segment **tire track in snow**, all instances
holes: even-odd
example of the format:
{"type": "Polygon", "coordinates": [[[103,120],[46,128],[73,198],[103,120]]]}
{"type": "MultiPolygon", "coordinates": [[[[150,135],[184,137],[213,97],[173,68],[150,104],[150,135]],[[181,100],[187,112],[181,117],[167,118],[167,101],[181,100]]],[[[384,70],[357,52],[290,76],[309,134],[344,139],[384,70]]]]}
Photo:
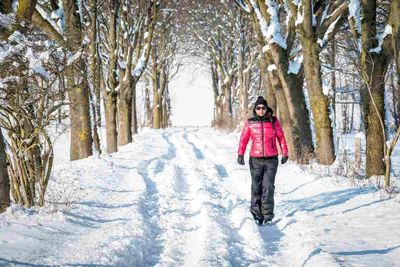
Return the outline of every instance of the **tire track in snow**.
{"type": "MultiPolygon", "coordinates": [[[[144,253],[143,258],[144,259],[143,264],[147,266],[153,266],[159,262],[160,258],[160,252],[164,249],[164,245],[160,239],[162,232],[158,222],[160,215],[160,207],[159,209],[160,202],[159,195],[160,193],[154,180],[153,181],[153,176],[164,171],[166,161],[172,160],[176,156],[175,149],[166,136],[164,132],[159,131],[155,131],[152,136],[144,141],[150,143],[143,146],[148,148],[154,146],[153,142],[157,143],[166,141],[167,147],[166,151],[163,151],[161,155],[157,155],[149,159],[143,160],[138,164],[138,172],[142,178],[145,184],[146,192],[145,194],[146,198],[141,202],[140,207],[141,214],[143,215],[146,226],[146,233],[142,236],[148,240],[143,249],[144,253]],[[161,132],[161,139],[159,136],[161,132]]],[[[154,152],[150,150],[146,153],[150,153],[154,152]]],[[[156,149],[156,153],[158,153],[158,149],[156,149]]]]}
{"type": "Polygon", "coordinates": [[[204,252],[199,259],[197,264],[203,266],[231,266],[248,265],[251,261],[247,257],[243,250],[244,245],[242,240],[229,220],[225,203],[226,193],[219,182],[227,176],[225,166],[218,164],[207,156],[208,152],[201,148],[191,141],[189,137],[198,131],[198,129],[192,130],[185,129],[182,135],[184,141],[183,145],[194,152],[187,159],[189,166],[195,166],[190,170],[200,182],[201,187],[198,190],[197,195],[201,200],[201,211],[203,214],[203,220],[206,224],[202,226],[202,235],[206,237],[204,241],[204,252]]]}
{"type": "Polygon", "coordinates": [[[193,200],[191,192],[191,188],[184,169],[181,165],[182,157],[182,152],[179,146],[179,142],[175,142],[175,136],[180,133],[170,131],[172,130],[165,130],[163,137],[169,146],[173,147],[177,157],[170,160],[163,171],[155,174],[152,178],[157,187],[159,201],[158,224],[161,229],[159,239],[164,245],[161,251],[159,251],[159,260],[155,266],[174,266],[181,265],[184,261],[187,249],[183,241],[187,240],[189,233],[196,229],[191,223],[198,212],[190,206],[193,200]]]}
{"type": "MultiPolygon", "coordinates": [[[[182,163],[187,157],[187,151],[182,149],[180,138],[180,130],[167,129],[169,130],[159,131],[157,135],[152,136],[151,141],[157,144],[161,143],[165,143],[168,151],[161,155],[155,153],[155,157],[147,160],[143,160],[139,165],[139,171],[146,185],[147,198],[143,205],[141,212],[148,222],[147,228],[151,232],[143,236],[149,239],[144,265],[149,266],[171,266],[184,265],[187,258],[188,244],[198,241],[198,235],[195,239],[191,238],[193,232],[197,231],[198,227],[195,223],[198,219],[199,212],[193,192],[197,192],[197,188],[196,183],[190,183],[186,170],[182,167],[182,163]]],[[[186,264],[188,266],[192,264],[186,264]]]]}
{"type": "MultiPolygon", "coordinates": [[[[236,193],[235,188],[231,188],[231,184],[235,184],[238,174],[234,172],[237,168],[235,155],[236,151],[231,154],[225,154],[235,148],[225,147],[222,143],[222,149],[217,150],[216,147],[221,145],[221,136],[210,138],[206,131],[205,134],[200,128],[188,137],[191,143],[196,145],[196,149],[202,151],[205,156],[213,161],[215,165],[214,167],[221,178],[220,186],[224,192],[225,198],[225,211],[234,230],[245,245],[243,249],[247,259],[241,260],[241,264],[259,264],[271,266],[272,265],[278,265],[277,254],[279,252],[280,240],[283,235],[276,225],[260,228],[254,222],[249,212],[250,194],[250,178],[246,190],[245,198],[237,192],[236,193]],[[232,173],[236,174],[231,177],[232,173]]],[[[240,179],[244,178],[239,175],[240,179]]],[[[246,176],[249,175],[247,171],[246,176]]]]}
{"type": "MultiPolygon", "coordinates": [[[[148,261],[151,250],[153,244],[149,243],[146,237],[157,232],[153,230],[154,226],[149,227],[145,222],[146,213],[145,207],[149,189],[148,185],[139,173],[137,163],[133,165],[131,156],[133,145],[124,146],[117,154],[105,156],[94,162],[99,165],[93,165],[93,161],[84,167],[85,171],[94,175],[87,178],[88,189],[87,187],[88,196],[78,204],[82,206],[79,210],[66,213],[69,223],[72,219],[72,224],[80,224],[81,228],[75,228],[75,235],[80,236],[78,239],[65,242],[63,247],[58,249],[57,257],[43,259],[50,264],[72,265],[119,266],[141,266],[148,261]],[[104,171],[98,174],[99,169],[104,171]],[[104,168],[105,163],[109,168],[104,168]],[[99,194],[103,197],[98,198],[99,194]]],[[[143,145],[137,153],[146,156],[143,145]]],[[[174,156],[168,150],[163,157],[174,156]]],[[[83,161],[76,164],[84,164],[83,161]]]]}

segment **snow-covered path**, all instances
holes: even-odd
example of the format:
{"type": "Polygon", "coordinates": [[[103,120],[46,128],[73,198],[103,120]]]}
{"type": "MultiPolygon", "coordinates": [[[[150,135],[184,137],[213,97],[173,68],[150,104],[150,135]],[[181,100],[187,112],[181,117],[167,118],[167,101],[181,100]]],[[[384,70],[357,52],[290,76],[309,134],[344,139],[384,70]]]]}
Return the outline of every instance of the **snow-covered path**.
{"type": "Polygon", "coordinates": [[[372,185],[354,186],[346,179],[326,174],[332,170],[316,166],[314,170],[302,168],[290,163],[279,167],[276,182],[276,224],[260,228],[254,223],[248,210],[250,195],[250,178],[247,162],[244,167],[236,164],[238,133],[228,134],[208,128],[172,128],[165,130],[154,130],[146,129],[136,136],[134,143],[120,148],[119,152],[109,156],[95,157],[71,163],[61,163],[62,159],[58,160],[52,182],[49,187],[49,203],[46,209],[28,210],[15,206],[0,216],[0,265],[37,266],[250,266],[400,266],[400,228],[399,199],[395,196],[385,196],[372,185]]]}

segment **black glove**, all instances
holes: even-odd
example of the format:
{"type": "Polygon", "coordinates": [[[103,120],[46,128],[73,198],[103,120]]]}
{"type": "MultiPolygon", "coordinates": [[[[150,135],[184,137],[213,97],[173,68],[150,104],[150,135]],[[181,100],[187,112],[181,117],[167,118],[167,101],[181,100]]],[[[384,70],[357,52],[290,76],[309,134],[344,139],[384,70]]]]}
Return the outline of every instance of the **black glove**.
{"type": "Polygon", "coordinates": [[[238,155],[238,157],[237,161],[239,165],[245,165],[244,156],[245,155],[238,155]]]}
{"type": "Polygon", "coordinates": [[[287,162],[288,158],[289,157],[283,156],[281,159],[281,164],[285,164],[287,162]]]}

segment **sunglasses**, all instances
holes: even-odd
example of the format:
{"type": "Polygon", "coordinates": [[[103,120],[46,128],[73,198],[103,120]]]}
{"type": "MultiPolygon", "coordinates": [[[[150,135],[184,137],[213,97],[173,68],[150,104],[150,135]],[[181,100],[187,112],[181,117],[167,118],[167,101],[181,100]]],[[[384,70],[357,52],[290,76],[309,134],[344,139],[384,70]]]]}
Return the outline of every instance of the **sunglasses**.
{"type": "Polygon", "coordinates": [[[262,110],[260,109],[265,110],[268,108],[264,106],[258,106],[254,109],[258,110],[262,110]]]}

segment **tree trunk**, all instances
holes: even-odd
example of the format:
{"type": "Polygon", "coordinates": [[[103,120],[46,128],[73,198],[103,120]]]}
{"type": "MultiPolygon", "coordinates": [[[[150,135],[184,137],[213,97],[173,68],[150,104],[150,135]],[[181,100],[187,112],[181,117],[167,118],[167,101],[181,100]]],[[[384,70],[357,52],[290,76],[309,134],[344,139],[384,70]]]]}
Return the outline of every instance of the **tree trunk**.
{"type": "MultiPolygon", "coordinates": [[[[260,74],[264,93],[266,99],[269,107],[271,107],[273,111],[277,114],[278,114],[277,105],[277,100],[275,95],[275,91],[270,79],[268,69],[268,64],[267,64],[265,56],[261,56],[259,63],[260,70],[260,74]]],[[[280,89],[282,89],[282,87],[280,83],[279,84],[280,89]]],[[[275,75],[277,75],[276,72],[275,75]]],[[[285,102],[286,104],[286,99],[285,102]]]]}
{"type": "Polygon", "coordinates": [[[330,105],[328,97],[324,95],[322,86],[321,75],[321,71],[319,59],[319,50],[318,45],[311,37],[301,37],[304,60],[304,69],[312,112],[313,112],[314,126],[316,137],[316,143],[317,147],[316,150],[317,160],[319,164],[329,165],[333,163],[335,159],[333,136],[332,122],[329,116],[329,111],[330,105]]]}
{"type": "MultiPolygon", "coordinates": [[[[92,155],[92,145],[93,141],[91,131],[90,107],[89,100],[89,88],[87,80],[87,75],[85,63],[81,57],[77,62],[72,64],[66,68],[67,87],[70,104],[71,135],[70,160],[76,160],[88,157],[92,155]]],[[[82,37],[82,26],[80,20],[79,13],[76,11],[79,10],[77,0],[63,0],[66,30],[65,30],[67,42],[71,48],[71,53],[78,53],[81,45],[82,37]]]]}
{"type": "Polygon", "coordinates": [[[277,72],[281,82],[281,84],[285,94],[288,109],[292,123],[292,132],[295,146],[298,153],[298,161],[303,164],[307,164],[314,156],[314,151],[309,115],[309,111],[308,111],[303,90],[303,78],[300,70],[299,74],[296,75],[292,74],[287,74],[288,68],[288,61],[283,58],[285,56],[280,48],[273,44],[270,46],[275,46],[272,53],[273,62],[277,65],[277,72]]]}
{"type": "Polygon", "coordinates": [[[374,69],[373,73],[370,78],[370,89],[372,97],[369,95],[368,88],[364,88],[364,107],[365,117],[366,139],[366,174],[368,178],[374,175],[382,175],[385,173],[384,152],[385,141],[384,134],[380,120],[384,118],[385,114],[384,93],[384,81],[386,70],[386,64],[378,59],[373,67],[374,69]]]}
{"type": "Polygon", "coordinates": [[[113,153],[118,151],[117,142],[117,124],[116,120],[117,114],[117,97],[115,93],[107,92],[104,96],[105,117],[106,123],[106,137],[107,149],[107,153],[113,153]]]}
{"type": "Polygon", "coordinates": [[[155,129],[159,129],[160,127],[160,117],[161,119],[160,108],[161,108],[159,104],[160,100],[160,96],[158,90],[158,88],[156,88],[153,92],[153,108],[152,112],[153,116],[153,126],[151,126],[155,129]]]}
{"type": "Polygon", "coordinates": [[[363,103],[365,118],[366,142],[366,176],[370,177],[374,175],[385,175],[385,169],[384,154],[385,152],[385,142],[384,121],[385,117],[384,102],[384,86],[385,76],[388,65],[388,58],[386,54],[377,54],[369,50],[377,46],[376,35],[377,28],[376,9],[376,1],[361,0],[362,30],[361,35],[362,41],[361,62],[363,77],[365,84],[363,92],[363,103]]]}
{"type": "Polygon", "coordinates": [[[290,160],[295,161],[302,163],[301,153],[296,146],[296,139],[293,132],[294,130],[292,121],[290,117],[290,113],[288,109],[286,97],[284,92],[280,81],[275,71],[269,72],[266,70],[262,70],[268,72],[266,76],[270,81],[272,88],[271,88],[275,93],[277,103],[279,107],[279,118],[284,132],[288,147],[289,155],[290,160]]]}
{"type": "Polygon", "coordinates": [[[399,39],[400,33],[400,0],[393,0],[392,2],[392,6],[390,11],[391,13],[391,17],[393,20],[393,22],[389,21],[392,25],[392,41],[391,39],[396,68],[397,78],[397,97],[396,116],[398,120],[397,123],[397,127],[400,127],[400,37],[399,39]]]}
{"type": "Polygon", "coordinates": [[[155,129],[159,129],[160,127],[160,108],[159,104],[161,96],[160,95],[160,71],[162,67],[163,66],[159,66],[162,64],[162,60],[160,60],[160,54],[159,50],[161,50],[155,47],[151,52],[152,59],[153,65],[152,69],[151,78],[153,94],[152,118],[152,128],[155,129]]]}
{"type": "Polygon", "coordinates": [[[319,57],[320,52],[315,31],[312,24],[313,16],[313,6],[311,1],[303,1],[303,11],[304,15],[303,30],[299,37],[303,48],[304,64],[304,70],[311,107],[313,115],[317,149],[316,150],[317,160],[319,164],[330,165],[335,161],[332,122],[329,116],[329,111],[330,105],[328,97],[324,95],[322,86],[321,73],[321,69],[319,57]]]}
{"type": "Polygon", "coordinates": [[[330,60],[330,64],[332,68],[331,75],[331,89],[333,97],[332,100],[332,107],[334,115],[334,119],[333,124],[334,129],[336,129],[336,70],[335,72],[336,66],[336,43],[334,38],[333,38],[331,43],[330,60]]]}
{"type": "Polygon", "coordinates": [[[10,182],[7,167],[7,161],[6,150],[4,140],[2,133],[0,128],[0,213],[5,212],[6,208],[10,206],[10,182]]]}
{"type": "Polygon", "coordinates": [[[128,89],[130,90],[124,90],[122,91],[126,93],[125,94],[121,94],[118,101],[118,145],[125,145],[131,142],[132,142],[132,106],[132,96],[130,88],[128,89]]]}
{"type": "MultiPolygon", "coordinates": [[[[269,17],[265,1],[252,1],[246,0],[247,5],[253,9],[252,15],[254,28],[257,32],[257,35],[265,39],[259,42],[263,48],[265,44],[268,44],[268,50],[266,54],[268,63],[268,58],[270,58],[277,68],[277,73],[286,97],[287,106],[289,111],[293,129],[292,131],[294,142],[296,149],[300,153],[299,160],[304,163],[307,163],[310,159],[314,157],[314,150],[308,110],[306,104],[303,89],[303,77],[302,70],[295,74],[289,72],[289,56],[291,44],[285,49],[278,44],[273,42],[269,42],[262,32],[261,27],[261,22],[266,22],[265,18],[269,17]],[[258,6],[260,14],[255,13],[253,6],[258,6]]],[[[278,106],[281,107],[281,106],[278,101],[278,106]]]]}
{"type": "Polygon", "coordinates": [[[396,116],[398,119],[397,127],[400,127],[400,70],[398,71],[397,86],[397,96],[396,100],[397,98],[396,112],[396,116]]]}
{"type": "Polygon", "coordinates": [[[69,105],[70,109],[71,133],[70,158],[72,160],[82,159],[92,155],[92,145],[93,141],[91,131],[91,123],[89,107],[89,88],[86,79],[86,74],[83,78],[81,73],[86,73],[83,60],[79,60],[78,67],[69,66],[66,73],[67,79],[68,94],[70,103],[69,105]]]}
{"type": "MultiPolygon", "coordinates": [[[[110,53],[108,63],[108,73],[107,80],[105,83],[106,85],[101,88],[104,101],[105,116],[106,126],[106,133],[107,153],[113,153],[118,151],[117,143],[118,139],[117,126],[117,94],[116,89],[118,85],[117,72],[117,57],[116,53],[110,53]]],[[[109,23],[109,34],[108,38],[110,51],[117,51],[117,30],[120,0],[111,0],[111,15],[109,23]]]]}
{"type": "Polygon", "coordinates": [[[100,63],[98,59],[99,57],[98,53],[97,36],[98,31],[97,30],[97,0],[92,0],[90,3],[91,22],[90,35],[90,47],[89,45],[91,63],[90,61],[90,73],[92,84],[93,89],[90,93],[90,98],[93,120],[93,139],[95,150],[101,155],[100,140],[98,133],[98,127],[100,127],[101,116],[100,111],[98,108],[100,105],[100,78],[99,67],[100,63]]]}
{"type": "Polygon", "coordinates": [[[152,113],[150,99],[150,94],[148,84],[146,84],[145,93],[145,103],[146,119],[145,126],[151,126],[152,124],[152,113]]]}
{"type": "Polygon", "coordinates": [[[138,123],[137,112],[136,95],[136,84],[131,87],[133,87],[132,92],[132,116],[131,114],[132,120],[132,134],[134,135],[138,133],[138,123]]]}
{"type": "Polygon", "coordinates": [[[239,117],[241,121],[245,120],[248,116],[248,93],[246,83],[245,73],[244,72],[246,67],[245,66],[245,56],[243,50],[243,46],[242,49],[239,49],[238,56],[238,72],[239,92],[239,117]]]}

